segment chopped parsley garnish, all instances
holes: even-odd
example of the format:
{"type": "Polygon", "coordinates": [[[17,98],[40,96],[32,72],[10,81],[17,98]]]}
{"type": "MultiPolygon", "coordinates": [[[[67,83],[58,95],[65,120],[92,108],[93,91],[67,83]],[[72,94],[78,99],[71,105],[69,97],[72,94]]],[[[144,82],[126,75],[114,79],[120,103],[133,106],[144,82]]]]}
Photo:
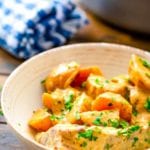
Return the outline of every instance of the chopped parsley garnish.
{"type": "Polygon", "coordinates": [[[73,93],[70,93],[64,97],[65,103],[65,109],[70,111],[72,109],[73,105],[73,101],[74,97],[73,93]]]}
{"type": "Polygon", "coordinates": [[[136,117],[138,114],[138,112],[135,107],[133,107],[132,114],[136,117]]]}
{"type": "Polygon", "coordinates": [[[150,97],[148,97],[144,105],[144,107],[149,113],[150,111],[150,97]]]}
{"type": "Polygon", "coordinates": [[[148,125],[150,128],[150,122],[149,120],[148,125]]]}
{"type": "Polygon", "coordinates": [[[99,84],[100,82],[98,78],[96,78],[95,81],[96,84],[99,84]]]}
{"type": "Polygon", "coordinates": [[[46,80],[47,79],[45,79],[41,81],[41,84],[44,84],[46,80]]]}
{"type": "Polygon", "coordinates": [[[54,121],[55,120],[62,120],[64,117],[64,115],[59,116],[53,115],[51,115],[50,118],[50,120],[54,121]]]}
{"type": "Polygon", "coordinates": [[[150,74],[146,73],[144,74],[149,78],[150,78],[150,74]]]}
{"type": "Polygon", "coordinates": [[[118,128],[120,123],[119,124],[119,120],[115,119],[109,119],[108,121],[110,125],[111,126],[115,128],[118,128]]]}
{"type": "Polygon", "coordinates": [[[144,66],[149,69],[150,69],[150,62],[148,62],[148,61],[144,59],[140,59],[143,65],[144,66]]]}
{"type": "Polygon", "coordinates": [[[124,128],[123,129],[128,127],[129,125],[129,123],[123,120],[121,120],[120,123],[120,127],[124,128]]]}
{"type": "Polygon", "coordinates": [[[95,80],[95,83],[101,87],[102,89],[104,85],[101,83],[100,82],[100,81],[97,77],[95,80]]]}
{"type": "Polygon", "coordinates": [[[100,117],[97,117],[93,122],[94,125],[101,125],[101,122],[100,117]]]}
{"type": "Polygon", "coordinates": [[[111,145],[107,143],[104,147],[104,150],[110,150],[110,148],[114,145],[111,145]]]}
{"type": "Polygon", "coordinates": [[[97,139],[97,137],[93,135],[93,130],[89,129],[90,130],[87,130],[83,132],[78,133],[78,138],[82,138],[80,137],[87,139],[91,141],[96,141],[97,139]]]}
{"type": "Polygon", "coordinates": [[[0,116],[3,116],[3,112],[0,106],[0,116]]]}
{"type": "Polygon", "coordinates": [[[100,115],[99,117],[96,117],[96,118],[93,122],[94,125],[99,126],[104,126],[104,127],[108,125],[115,128],[119,128],[119,127],[124,129],[125,128],[129,127],[129,123],[123,120],[119,121],[118,119],[110,119],[106,122],[102,122],[101,119],[100,115]]]}
{"type": "Polygon", "coordinates": [[[98,126],[102,125],[103,126],[107,126],[107,123],[106,122],[102,122],[101,119],[101,117],[97,117],[93,122],[93,124],[98,126]]]}
{"type": "Polygon", "coordinates": [[[136,142],[139,140],[138,137],[134,137],[133,140],[132,146],[135,146],[136,142]]]}
{"type": "Polygon", "coordinates": [[[136,125],[132,126],[131,126],[127,128],[123,129],[119,131],[118,130],[118,135],[123,135],[127,137],[128,138],[130,138],[131,134],[139,130],[140,128],[140,126],[136,125]]]}
{"type": "Polygon", "coordinates": [[[146,138],[143,140],[148,143],[149,145],[150,143],[150,139],[146,138]]]}
{"type": "Polygon", "coordinates": [[[86,147],[87,146],[87,142],[84,141],[80,146],[82,147],[86,147]]]}
{"type": "Polygon", "coordinates": [[[105,80],[105,83],[109,83],[109,80],[105,80]]]}

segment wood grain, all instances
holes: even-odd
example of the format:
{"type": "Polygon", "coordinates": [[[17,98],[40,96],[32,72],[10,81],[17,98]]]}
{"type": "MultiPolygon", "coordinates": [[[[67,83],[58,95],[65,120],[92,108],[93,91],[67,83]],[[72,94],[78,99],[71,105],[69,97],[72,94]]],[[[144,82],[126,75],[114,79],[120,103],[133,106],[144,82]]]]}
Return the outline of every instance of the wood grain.
{"type": "Polygon", "coordinates": [[[6,125],[2,125],[1,123],[0,128],[0,150],[22,150],[23,147],[22,146],[16,138],[11,132],[8,126],[6,125]]]}
{"type": "Polygon", "coordinates": [[[0,74],[9,75],[22,61],[23,60],[18,60],[12,56],[10,55],[2,49],[0,49],[0,74]]]}

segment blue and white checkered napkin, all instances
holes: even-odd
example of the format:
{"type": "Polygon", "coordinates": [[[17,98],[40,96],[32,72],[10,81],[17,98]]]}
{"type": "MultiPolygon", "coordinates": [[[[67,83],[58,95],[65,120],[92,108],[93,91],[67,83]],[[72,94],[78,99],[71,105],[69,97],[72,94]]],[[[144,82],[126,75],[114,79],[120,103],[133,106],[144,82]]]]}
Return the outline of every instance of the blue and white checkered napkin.
{"type": "Polygon", "coordinates": [[[86,17],[83,11],[75,5],[73,1],[69,0],[0,0],[0,46],[2,47],[10,53],[17,57],[22,58],[28,58],[36,54],[52,47],[58,46],[63,44],[71,37],[76,33],[78,29],[85,25],[87,21],[86,17]]]}

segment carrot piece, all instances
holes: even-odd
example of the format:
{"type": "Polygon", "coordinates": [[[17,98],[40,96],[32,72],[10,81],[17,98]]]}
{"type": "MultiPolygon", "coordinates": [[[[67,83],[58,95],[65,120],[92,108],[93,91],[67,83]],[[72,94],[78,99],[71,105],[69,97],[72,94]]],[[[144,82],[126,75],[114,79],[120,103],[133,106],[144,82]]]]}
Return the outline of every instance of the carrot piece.
{"type": "Polygon", "coordinates": [[[128,102],[127,100],[123,98],[120,94],[110,93],[112,92],[108,92],[101,94],[96,98],[97,99],[93,101],[92,106],[92,110],[99,110],[97,111],[106,110],[119,109],[120,115],[121,118],[126,120],[129,121],[131,120],[132,111],[132,107],[128,102]]]}
{"type": "Polygon", "coordinates": [[[75,87],[77,86],[81,86],[82,83],[87,80],[88,76],[92,73],[98,75],[102,75],[101,71],[100,70],[97,66],[93,66],[91,67],[83,68],[79,70],[79,72],[76,76],[72,83],[70,84],[75,87]]]}
{"type": "Polygon", "coordinates": [[[53,126],[53,123],[51,119],[50,121],[50,114],[45,110],[47,109],[38,109],[32,116],[29,122],[29,126],[31,127],[35,130],[39,132],[46,131],[51,127],[53,126]]]}
{"type": "Polygon", "coordinates": [[[49,109],[51,109],[53,103],[53,99],[49,93],[43,93],[42,98],[43,105],[49,109]]]}

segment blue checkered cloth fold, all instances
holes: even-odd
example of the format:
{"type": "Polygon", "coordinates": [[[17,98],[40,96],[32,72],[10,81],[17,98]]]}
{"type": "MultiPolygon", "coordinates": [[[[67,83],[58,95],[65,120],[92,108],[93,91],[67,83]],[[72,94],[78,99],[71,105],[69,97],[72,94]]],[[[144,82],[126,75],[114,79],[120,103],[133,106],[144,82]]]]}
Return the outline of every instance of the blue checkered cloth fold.
{"type": "Polygon", "coordinates": [[[26,59],[38,53],[48,49],[52,47],[55,47],[63,44],[77,32],[79,28],[83,27],[88,22],[86,17],[84,13],[81,9],[77,7],[73,1],[69,0],[0,0],[0,46],[6,50],[10,53],[17,57],[26,59]]]}

